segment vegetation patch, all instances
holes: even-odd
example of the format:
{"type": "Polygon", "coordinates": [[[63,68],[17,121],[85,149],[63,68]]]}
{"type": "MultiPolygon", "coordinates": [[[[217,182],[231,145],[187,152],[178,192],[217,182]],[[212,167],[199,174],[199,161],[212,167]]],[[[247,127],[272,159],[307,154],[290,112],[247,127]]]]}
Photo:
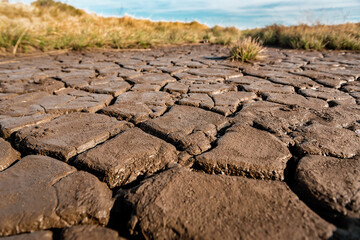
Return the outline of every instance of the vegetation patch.
{"type": "Polygon", "coordinates": [[[47,51],[51,50],[64,49],[81,50],[91,48],[147,48],[161,45],[174,44],[197,43],[204,42],[227,44],[234,42],[240,37],[241,31],[234,27],[224,27],[216,26],[212,28],[194,21],[189,23],[173,22],[153,22],[149,20],[144,20],[136,19],[126,16],[118,18],[114,17],[102,17],[95,14],[89,14],[82,10],[77,9],[69,5],[51,0],[37,0],[30,5],[20,4],[0,3],[0,50],[3,52],[13,52],[14,48],[18,52],[25,52],[35,50],[47,51]]]}
{"type": "MultiPolygon", "coordinates": [[[[238,44],[238,38],[245,39],[250,37],[265,45],[273,45],[286,48],[307,49],[337,49],[360,50],[360,23],[351,23],[331,26],[318,24],[314,26],[302,25],[289,27],[274,25],[263,28],[240,31],[238,28],[216,26],[211,28],[195,21],[189,23],[173,22],[155,22],[127,17],[104,17],[89,13],[66,4],[52,0],[38,0],[28,5],[19,3],[13,4],[0,1],[0,52],[28,52],[36,50],[45,51],[63,49],[80,50],[92,48],[147,48],[161,45],[195,43],[205,42],[228,45],[238,44]]],[[[244,58],[246,62],[257,49],[248,49],[249,56],[244,58]]],[[[242,60],[243,56],[233,56],[233,58],[242,60]]],[[[253,39],[249,47],[255,44],[253,39]]]]}
{"type": "Polygon", "coordinates": [[[268,45],[277,46],[285,48],[304,49],[310,49],[321,50],[325,49],[344,50],[360,50],[360,23],[345,23],[347,24],[333,25],[328,25],[318,24],[311,26],[304,24],[289,27],[278,25],[273,25],[263,28],[248,30],[243,32],[244,35],[259,39],[263,44],[268,45]]]}

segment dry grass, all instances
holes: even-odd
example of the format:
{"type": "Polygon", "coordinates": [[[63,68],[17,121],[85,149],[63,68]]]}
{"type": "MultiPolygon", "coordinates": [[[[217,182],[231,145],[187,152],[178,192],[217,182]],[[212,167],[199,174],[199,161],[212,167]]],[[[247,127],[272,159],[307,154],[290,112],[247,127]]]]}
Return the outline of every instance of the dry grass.
{"type": "Polygon", "coordinates": [[[51,0],[38,0],[30,5],[18,4],[0,3],[0,52],[29,52],[35,50],[47,51],[61,49],[80,50],[90,48],[146,48],[160,45],[208,42],[229,45],[234,44],[239,38],[248,36],[258,40],[266,45],[274,45],[289,48],[315,49],[320,50],[325,48],[332,49],[341,49],[360,50],[360,23],[331,26],[319,24],[315,26],[302,25],[289,27],[274,25],[265,28],[241,31],[234,27],[225,27],[216,26],[212,28],[194,21],[190,23],[170,22],[152,22],[148,20],[140,20],[128,17],[114,18],[108,18],[84,12],[69,5],[51,0]]]}
{"type": "Polygon", "coordinates": [[[264,49],[262,45],[262,44],[259,43],[257,39],[253,39],[250,37],[246,37],[248,38],[243,38],[238,40],[238,42],[231,47],[231,53],[230,58],[234,61],[239,61],[246,62],[262,58],[261,53],[264,49]]]}
{"type": "Polygon", "coordinates": [[[109,18],[103,17],[93,14],[88,14],[83,11],[68,5],[50,0],[38,0],[30,5],[18,4],[0,3],[0,50],[10,52],[14,51],[16,44],[18,51],[25,52],[35,50],[40,50],[45,51],[59,49],[68,49],[79,50],[89,48],[146,48],[159,45],[170,44],[196,43],[206,41],[213,43],[217,43],[228,44],[234,42],[241,34],[239,30],[235,28],[224,28],[218,26],[211,28],[194,21],[190,23],[170,22],[152,22],[148,20],[139,20],[128,17],[114,18],[109,18]]]}
{"type": "Polygon", "coordinates": [[[288,27],[276,25],[272,25],[264,28],[248,30],[244,32],[245,35],[260,39],[265,45],[273,45],[286,48],[305,49],[312,49],[319,50],[326,49],[360,50],[360,23],[345,23],[347,24],[335,25],[326,25],[318,24],[311,26],[303,24],[301,25],[288,27]]]}

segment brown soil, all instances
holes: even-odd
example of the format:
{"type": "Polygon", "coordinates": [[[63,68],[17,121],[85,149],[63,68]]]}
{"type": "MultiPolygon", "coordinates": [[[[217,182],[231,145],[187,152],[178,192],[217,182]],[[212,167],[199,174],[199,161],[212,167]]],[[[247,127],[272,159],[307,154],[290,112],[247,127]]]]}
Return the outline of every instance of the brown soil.
{"type": "Polygon", "coordinates": [[[360,54],[340,51],[303,51],[268,48],[262,62],[240,63],[228,61],[228,49],[215,45],[188,45],[160,48],[144,51],[109,51],[64,52],[0,58],[0,237],[11,239],[295,239],[360,239],[360,54]]]}

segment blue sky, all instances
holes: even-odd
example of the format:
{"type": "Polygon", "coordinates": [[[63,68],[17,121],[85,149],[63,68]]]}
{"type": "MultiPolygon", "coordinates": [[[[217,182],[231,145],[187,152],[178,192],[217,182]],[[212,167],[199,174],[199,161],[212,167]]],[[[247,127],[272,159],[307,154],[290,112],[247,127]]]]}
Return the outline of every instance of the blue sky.
{"type": "MultiPolygon", "coordinates": [[[[260,27],[276,23],[288,25],[303,23],[314,23],[317,21],[328,24],[334,24],[346,22],[360,22],[360,0],[304,0],[300,1],[282,0],[256,0],[252,1],[220,0],[167,0],[145,0],[141,1],[137,0],[76,0],[64,0],[64,2],[85,10],[107,16],[122,16],[126,14],[139,18],[148,18],[156,21],[160,20],[175,21],[189,21],[196,20],[211,26],[216,24],[224,26],[236,26],[242,28],[249,28],[260,27]]],[[[31,3],[31,0],[25,0],[20,2],[31,3]]],[[[15,0],[9,2],[19,2],[15,0]]]]}

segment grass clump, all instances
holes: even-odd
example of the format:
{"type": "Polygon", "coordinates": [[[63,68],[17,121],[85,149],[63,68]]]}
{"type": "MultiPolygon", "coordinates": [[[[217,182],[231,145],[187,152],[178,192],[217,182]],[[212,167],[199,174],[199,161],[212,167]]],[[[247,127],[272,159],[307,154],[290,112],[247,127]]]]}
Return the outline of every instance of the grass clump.
{"type": "Polygon", "coordinates": [[[280,25],[272,25],[264,28],[248,30],[243,33],[246,35],[261,40],[266,45],[272,45],[286,48],[303,49],[310,49],[321,50],[325,49],[344,50],[360,50],[360,23],[345,23],[347,24],[333,25],[326,25],[322,24],[310,25],[303,24],[295,26],[288,27],[280,25]]]}
{"type": "Polygon", "coordinates": [[[235,61],[239,61],[246,62],[253,60],[260,59],[262,58],[261,53],[263,52],[264,48],[260,42],[256,39],[254,39],[250,37],[246,37],[246,38],[239,39],[238,42],[231,47],[231,54],[230,56],[231,60],[235,61]]]}

